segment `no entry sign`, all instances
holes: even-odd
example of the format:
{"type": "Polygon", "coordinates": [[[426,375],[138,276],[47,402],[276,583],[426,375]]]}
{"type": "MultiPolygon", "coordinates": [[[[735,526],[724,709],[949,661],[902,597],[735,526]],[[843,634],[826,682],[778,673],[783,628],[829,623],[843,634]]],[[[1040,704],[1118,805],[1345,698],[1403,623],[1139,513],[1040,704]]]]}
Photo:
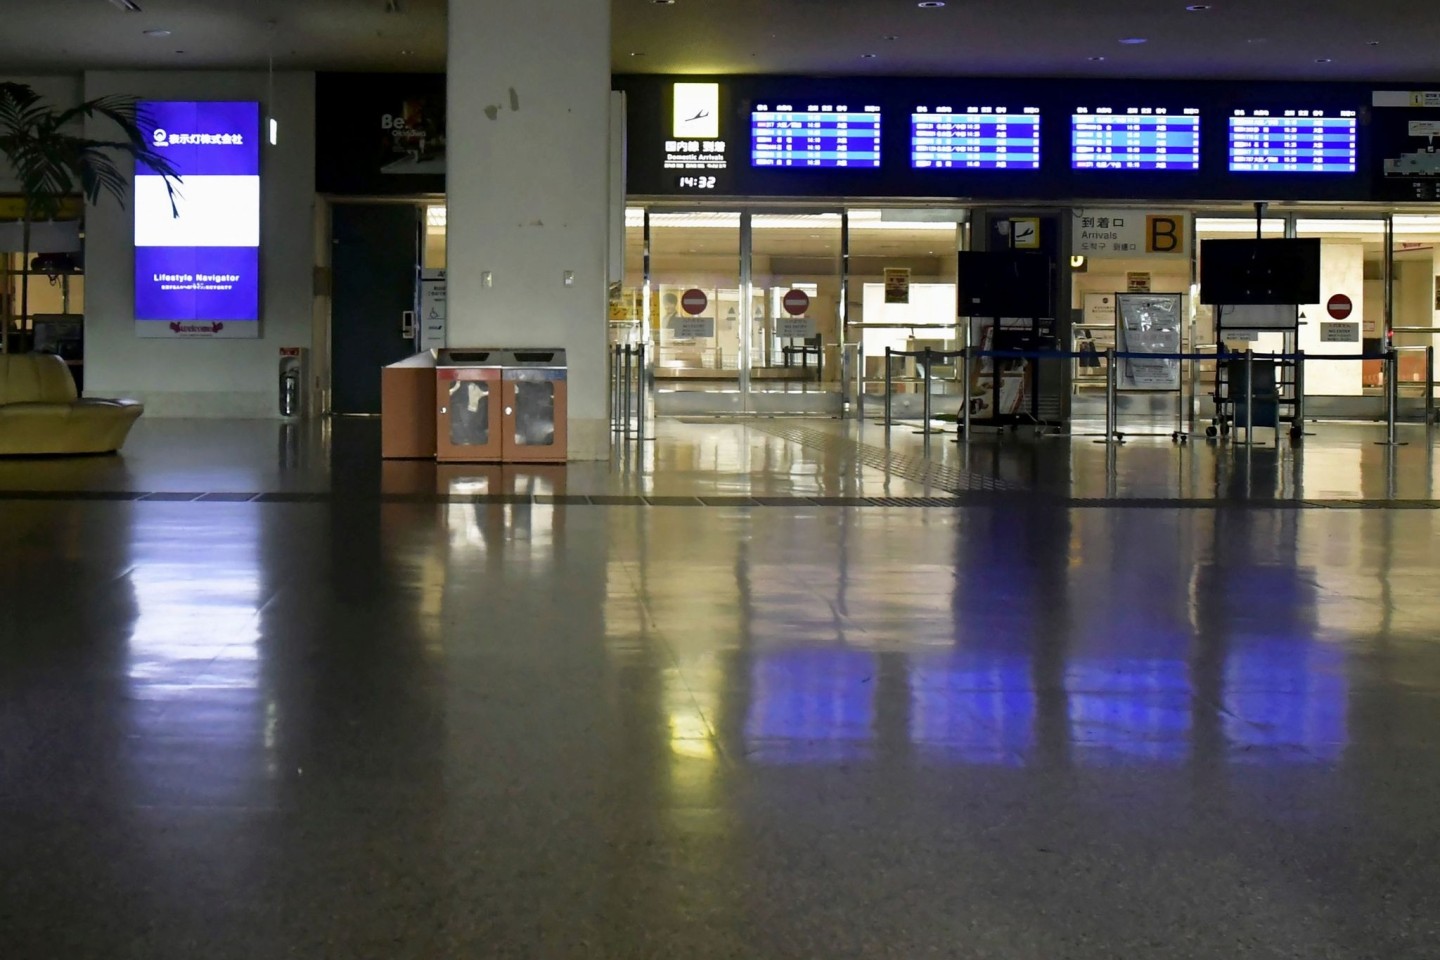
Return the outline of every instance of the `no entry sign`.
{"type": "Polygon", "coordinates": [[[1353,310],[1353,304],[1350,298],[1343,294],[1335,294],[1328,300],[1326,307],[1328,314],[1336,320],[1342,320],[1349,317],[1353,310]]]}
{"type": "Polygon", "coordinates": [[[793,316],[800,316],[806,312],[810,304],[809,296],[803,290],[791,289],[785,293],[782,299],[782,305],[785,311],[793,316]]]}
{"type": "Polygon", "coordinates": [[[684,312],[692,316],[697,316],[705,310],[708,304],[708,298],[704,291],[697,288],[691,288],[683,292],[681,299],[681,307],[684,312]]]}

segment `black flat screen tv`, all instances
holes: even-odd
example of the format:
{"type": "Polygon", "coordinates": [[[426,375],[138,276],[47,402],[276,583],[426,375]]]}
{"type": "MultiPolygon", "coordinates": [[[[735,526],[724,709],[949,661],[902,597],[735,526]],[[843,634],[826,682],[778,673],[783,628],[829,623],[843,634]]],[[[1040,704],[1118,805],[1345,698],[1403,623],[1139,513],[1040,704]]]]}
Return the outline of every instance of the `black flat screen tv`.
{"type": "Polygon", "coordinates": [[[1042,253],[1006,251],[962,252],[958,254],[957,280],[958,316],[973,317],[1049,318],[1054,316],[1050,257],[1042,253]]]}
{"type": "Polygon", "coordinates": [[[1320,240],[1315,238],[1301,239],[1215,239],[1202,241],[1200,259],[1201,303],[1235,305],[1293,305],[1319,303],[1320,297],[1320,240]]]}

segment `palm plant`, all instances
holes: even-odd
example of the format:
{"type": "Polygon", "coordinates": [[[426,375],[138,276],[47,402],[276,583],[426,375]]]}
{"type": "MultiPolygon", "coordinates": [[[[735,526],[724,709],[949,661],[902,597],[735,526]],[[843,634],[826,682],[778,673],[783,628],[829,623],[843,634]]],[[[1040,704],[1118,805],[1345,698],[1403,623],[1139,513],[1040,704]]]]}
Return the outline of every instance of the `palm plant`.
{"type": "MultiPolygon", "coordinates": [[[[66,199],[78,194],[92,205],[108,194],[124,208],[129,181],[116,162],[123,157],[146,164],[165,179],[173,214],[178,215],[175,187],[180,181],[174,167],[146,139],[147,120],[137,98],[128,96],[105,96],[63,109],[46,104],[32,88],[20,83],[0,82],[0,161],[7,163],[18,181],[23,203],[22,241],[26,280],[22,287],[21,317],[29,316],[28,279],[32,222],[57,218],[66,199]],[[76,132],[84,120],[98,117],[110,121],[119,133],[115,139],[90,139],[76,132]]],[[[0,352],[6,351],[8,338],[0,323],[0,352]]]]}

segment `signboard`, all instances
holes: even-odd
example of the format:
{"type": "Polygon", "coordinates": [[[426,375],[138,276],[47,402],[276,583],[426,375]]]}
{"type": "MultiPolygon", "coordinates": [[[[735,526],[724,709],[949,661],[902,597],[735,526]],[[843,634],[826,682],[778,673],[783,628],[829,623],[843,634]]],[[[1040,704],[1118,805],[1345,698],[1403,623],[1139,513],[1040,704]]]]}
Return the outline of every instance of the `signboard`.
{"type": "Polygon", "coordinates": [[[1127,292],[1134,293],[1145,293],[1150,291],[1151,285],[1151,274],[1147,272],[1127,272],[1126,276],[1127,286],[1127,292]]]}
{"type": "Polygon", "coordinates": [[[172,203],[164,178],[145,163],[137,163],[134,178],[134,316],[139,337],[255,338],[259,336],[260,248],[260,110],[258,102],[140,101],[139,110],[144,138],[172,165],[183,180],[172,203]]]}
{"type": "Polygon", "coordinates": [[[708,298],[704,291],[697,288],[690,288],[683,292],[680,303],[683,311],[690,316],[697,316],[705,310],[708,304],[708,298]]]}
{"type": "Polygon", "coordinates": [[[910,268],[884,268],[884,302],[888,304],[908,304],[910,300],[910,290],[911,272],[910,268]]]}
{"type": "Polygon", "coordinates": [[[447,305],[446,271],[442,269],[423,269],[421,275],[419,311],[419,327],[418,350],[422,351],[446,346],[447,305]]]}
{"type": "Polygon", "coordinates": [[[782,296],[782,306],[786,313],[796,318],[806,313],[810,304],[809,296],[805,291],[798,289],[791,289],[782,296]]]}
{"type": "Polygon", "coordinates": [[[708,317],[686,316],[676,316],[671,319],[670,324],[674,337],[681,340],[708,339],[714,337],[714,319],[708,317]]]}
{"type": "Polygon", "coordinates": [[[1071,254],[1090,257],[1159,258],[1185,258],[1189,256],[1189,214],[1184,212],[1165,212],[1138,210],[1082,208],[1076,213],[1072,231],[1071,254]]]}
{"type": "Polygon", "coordinates": [[[1320,325],[1321,329],[1321,341],[1327,343],[1352,343],[1360,341],[1360,324],[1356,322],[1338,322],[1322,321],[1320,325]]]}
{"type": "Polygon", "coordinates": [[[1347,295],[1338,293],[1329,298],[1326,304],[1326,309],[1329,316],[1337,320],[1343,320],[1350,316],[1353,310],[1353,303],[1347,295]]]}
{"type": "Polygon", "coordinates": [[[1019,249],[1039,250],[1040,246],[1040,218],[1017,218],[1011,220],[1011,232],[1012,248],[1019,249]]]}
{"type": "MultiPolygon", "coordinates": [[[[446,154],[446,74],[361,73],[320,73],[316,75],[315,159],[316,191],[323,193],[363,196],[428,194],[445,192],[446,154]]],[[[507,101],[497,108],[509,113],[511,104],[507,101]]]]}
{"type": "Polygon", "coordinates": [[[1181,346],[1182,300],[1180,294],[1123,294],[1118,297],[1119,317],[1117,344],[1119,353],[1157,355],[1153,357],[1128,357],[1119,361],[1119,388],[1133,390],[1180,390],[1180,361],[1166,356],[1179,354],[1181,346]]]}
{"type": "Polygon", "coordinates": [[[1083,321],[1086,326],[1112,326],[1116,323],[1115,304],[1114,294],[1084,294],[1083,321]]]}
{"type": "Polygon", "coordinates": [[[776,318],[776,336],[783,338],[798,339],[815,337],[816,325],[814,320],[804,317],[788,316],[776,318]]]}

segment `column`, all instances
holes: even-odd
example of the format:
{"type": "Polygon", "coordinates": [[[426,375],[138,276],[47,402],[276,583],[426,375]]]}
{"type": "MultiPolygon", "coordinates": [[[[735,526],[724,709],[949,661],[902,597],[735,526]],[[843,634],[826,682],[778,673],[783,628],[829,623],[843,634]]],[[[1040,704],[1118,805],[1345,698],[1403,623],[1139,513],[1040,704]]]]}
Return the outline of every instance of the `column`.
{"type": "Polygon", "coordinates": [[[528,0],[518,4],[491,0],[450,0],[448,31],[447,156],[449,346],[563,347],[568,351],[570,459],[602,459],[608,456],[606,373],[606,267],[609,177],[610,0],[528,0]]]}

